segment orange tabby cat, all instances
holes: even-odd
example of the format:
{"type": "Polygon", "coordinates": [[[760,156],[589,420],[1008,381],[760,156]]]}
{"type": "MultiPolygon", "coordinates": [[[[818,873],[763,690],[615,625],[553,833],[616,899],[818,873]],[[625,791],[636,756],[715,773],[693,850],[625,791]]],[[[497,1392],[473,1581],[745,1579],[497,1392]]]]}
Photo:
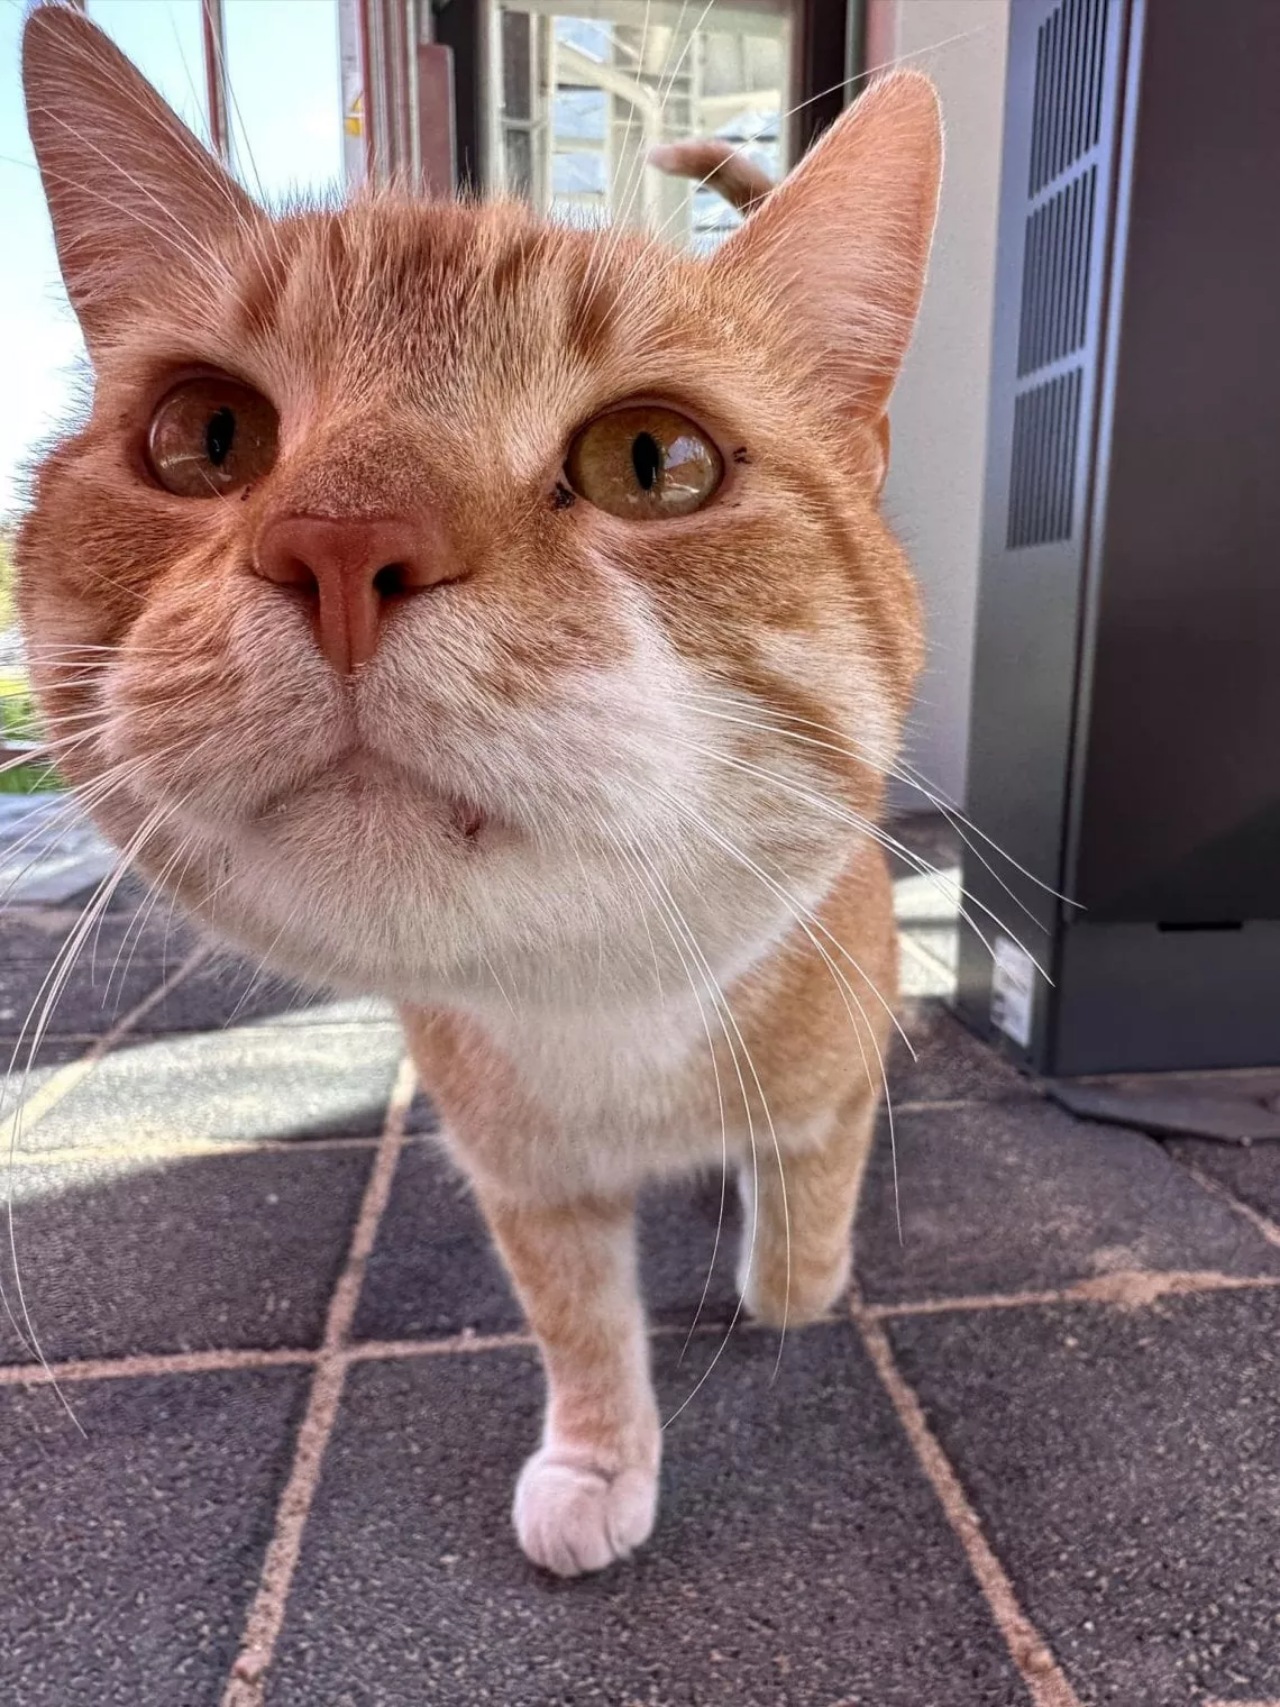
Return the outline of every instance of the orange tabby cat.
{"type": "Polygon", "coordinates": [[[542,1348],[549,1392],[543,1439],[516,1486],[514,1522],[527,1555],[563,1575],[598,1569],[644,1542],[654,1522],[661,1442],[636,1272],[632,1208],[643,1180],[727,1160],[739,1168],[745,1209],[740,1285],[756,1316],[795,1323],[827,1311],[847,1282],[852,1215],[871,1138],[896,978],[887,867],[870,831],[921,655],[917,602],[905,559],[877,511],[887,445],[884,412],[919,302],[935,208],[941,139],[931,84],[905,73],[876,83],[709,261],[625,232],[585,233],[541,222],[522,204],[427,203],[391,192],[273,219],[252,203],[101,33],[70,9],[35,11],[24,42],[29,118],[66,282],[94,364],[92,414],[44,460],[18,546],[20,606],[35,684],[61,766],[120,848],[215,930],[294,975],[391,998],[542,1348]]]}

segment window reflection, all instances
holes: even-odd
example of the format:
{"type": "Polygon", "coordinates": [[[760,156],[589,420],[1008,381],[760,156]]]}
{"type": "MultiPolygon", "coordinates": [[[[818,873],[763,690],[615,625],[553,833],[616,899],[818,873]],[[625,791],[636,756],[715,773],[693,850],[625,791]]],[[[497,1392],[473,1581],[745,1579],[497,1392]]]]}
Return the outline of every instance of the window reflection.
{"type": "Polygon", "coordinates": [[[528,198],[541,210],[570,223],[638,225],[705,251],[741,219],[715,193],[662,175],[644,163],[650,146],[693,136],[717,136],[740,146],[773,176],[781,175],[789,83],[790,27],[786,2],[688,5],[649,0],[495,0],[498,105],[495,114],[495,187],[528,198]]]}

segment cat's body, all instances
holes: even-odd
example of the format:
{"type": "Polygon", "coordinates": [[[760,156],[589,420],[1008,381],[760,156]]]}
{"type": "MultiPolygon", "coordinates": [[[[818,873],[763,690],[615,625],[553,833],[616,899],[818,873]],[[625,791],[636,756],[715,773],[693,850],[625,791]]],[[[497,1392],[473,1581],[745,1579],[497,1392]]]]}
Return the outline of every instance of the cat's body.
{"type": "Polygon", "coordinates": [[[826,931],[855,995],[844,990],[806,938],[791,939],[741,976],[724,978],[720,1026],[709,990],[676,968],[659,983],[650,964],[649,991],[627,1002],[604,987],[576,1009],[531,1008],[513,1013],[496,992],[456,1008],[406,1007],[404,1023],[416,1058],[470,1171],[514,1191],[526,1202],[561,1200],[566,1187],[590,1193],[633,1190],[651,1178],[750,1159],[754,1142],[761,1172],[777,1172],[775,1136],[793,1150],[807,1146],[838,1102],[864,1092],[873,1105],[880,1093],[876,1048],[886,1046],[897,974],[887,875],[880,850],[864,844],[814,912],[814,935],[826,931]],[[865,1064],[850,1028],[849,1008],[864,1009],[865,1064]],[[867,989],[870,982],[886,1000],[883,1007],[867,989]]]}
{"type": "Polygon", "coordinates": [[[421,205],[392,195],[273,223],[251,205],[90,25],[62,9],[34,14],[26,46],[31,122],[67,280],[96,368],[92,418],[45,461],[19,545],[20,601],[35,681],[62,766],[125,852],[216,930],[286,971],[391,998],[541,1343],[550,1386],[545,1438],[517,1488],[516,1527],[530,1556],[562,1573],[600,1567],[644,1540],[654,1519],[660,1440],[635,1273],[633,1198],[645,1179],[723,1163],[741,1171],[744,1297],[765,1320],[797,1322],[829,1308],[847,1279],[850,1225],[872,1131],[896,985],[888,873],[872,830],[921,653],[917,607],[905,559],[878,515],[887,399],[918,301],[937,189],[937,118],[928,84],[904,77],[878,87],[710,263],[632,237],[560,231],[516,206],[421,205]]]}

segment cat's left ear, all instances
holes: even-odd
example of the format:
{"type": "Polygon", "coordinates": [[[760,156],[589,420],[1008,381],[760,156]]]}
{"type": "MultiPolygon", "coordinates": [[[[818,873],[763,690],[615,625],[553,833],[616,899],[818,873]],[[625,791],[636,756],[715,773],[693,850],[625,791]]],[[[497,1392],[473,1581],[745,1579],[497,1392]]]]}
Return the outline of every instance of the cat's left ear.
{"type": "Polygon", "coordinates": [[[219,242],[239,225],[254,224],[266,218],[107,36],[76,9],[48,3],[30,13],[23,37],[23,77],[29,128],[49,207],[62,275],[92,354],[144,292],[183,274],[214,275],[220,266],[219,242]]]}
{"type": "Polygon", "coordinates": [[[880,423],[911,336],[922,293],[938,201],[942,153],[939,107],[933,83],[919,72],[905,70],[878,80],[852,105],[716,253],[710,265],[728,282],[736,281],[777,310],[781,335],[797,363],[797,378],[829,397],[833,407],[887,450],[887,432],[880,423]]]}

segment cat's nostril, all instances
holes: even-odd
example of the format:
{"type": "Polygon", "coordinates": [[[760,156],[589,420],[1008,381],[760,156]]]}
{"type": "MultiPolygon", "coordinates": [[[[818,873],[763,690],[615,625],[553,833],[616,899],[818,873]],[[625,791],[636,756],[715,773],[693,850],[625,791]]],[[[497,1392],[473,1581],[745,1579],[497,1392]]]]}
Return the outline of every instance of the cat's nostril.
{"type": "Polygon", "coordinates": [[[289,560],[282,566],[283,572],[278,568],[271,578],[281,585],[287,586],[302,594],[307,599],[317,601],[319,597],[319,581],[313,569],[302,560],[294,558],[289,560]]]}
{"type": "Polygon", "coordinates": [[[404,563],[391,563],[385,565],[376,572],[373,578],[373,586],[378,596],[385,599],[402,595],[412,589],[413,579],[404,563]]]}
{"type": "Polygon", "coordinates": [[[340,674],[347,674],[371,658],[377,649],[384,618],[409,596],[462,577],[464,569],[449,534],[435,515],[336,518],[287,514],[269,518],[257,540],[251,569],[257,575],[302,598],[313,611],[319,647],[340,674]]]}
{"type": "Polygon", "coordinates": [[[274,548],[274,542],[268,540],[266,549],[259,549],[253,564],[255,573],[276,584],[294,590],[313,600],[319,597],[319,579],[315,570],[304,557],[291,550],[274,548]]]}

